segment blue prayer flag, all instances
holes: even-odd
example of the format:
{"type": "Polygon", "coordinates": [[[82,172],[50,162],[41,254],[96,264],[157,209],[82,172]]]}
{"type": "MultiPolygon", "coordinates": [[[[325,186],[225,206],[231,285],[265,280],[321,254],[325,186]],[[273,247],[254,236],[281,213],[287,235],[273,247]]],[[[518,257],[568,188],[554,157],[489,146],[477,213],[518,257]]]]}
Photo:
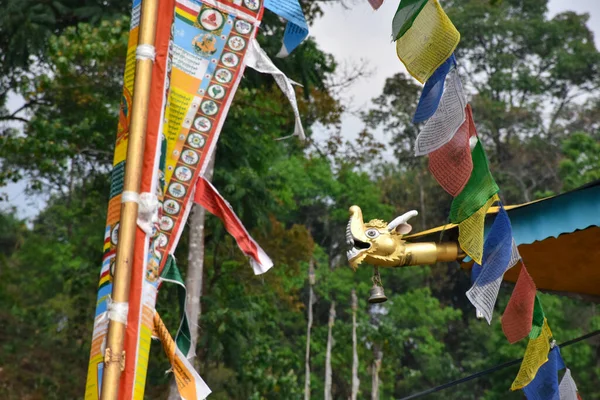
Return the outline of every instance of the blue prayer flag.
{"type": "Polygon", "coordinates": [[[299,0],[265,0],[265,7],[288,21],[284,34],[283,45],[277,57],[285,57],[291,53],[308,35],[308,26],[302,9],[299,0]]]}
{"type": "Polygon", "coordinates": [[[528,400],[560,400],[558,381],[558,371],[565,368],[565,366],[560,353],[559,347],[555,346],[550,352],[548,356],[548,361],[540,367],[533,381],[523,388],[523,390],[528,400]]]}
{"type": "Polygon", "coordinates": [[[422,122],[434,115],[439,105],[444,89],[445,80],[447,75],[452,68],[456,66],[456,59],[453,53],[431,76],[426,82],[422,92],[413,118],[413,122],[416,123],[422,122]]]}

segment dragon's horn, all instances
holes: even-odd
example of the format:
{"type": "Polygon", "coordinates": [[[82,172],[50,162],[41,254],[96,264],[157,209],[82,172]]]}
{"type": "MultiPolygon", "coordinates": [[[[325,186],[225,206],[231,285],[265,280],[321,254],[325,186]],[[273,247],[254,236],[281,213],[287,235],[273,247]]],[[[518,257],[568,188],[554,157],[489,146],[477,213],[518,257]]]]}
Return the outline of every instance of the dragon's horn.
{"type": "Polygon", "coordinates": [[[387,228],[390,232],[394,230],[400,225],[407,222],[409,219],[414,217],[418,215],[418,213],[416,210],[412,210],[396,218],[387,225],[387,228]]]}

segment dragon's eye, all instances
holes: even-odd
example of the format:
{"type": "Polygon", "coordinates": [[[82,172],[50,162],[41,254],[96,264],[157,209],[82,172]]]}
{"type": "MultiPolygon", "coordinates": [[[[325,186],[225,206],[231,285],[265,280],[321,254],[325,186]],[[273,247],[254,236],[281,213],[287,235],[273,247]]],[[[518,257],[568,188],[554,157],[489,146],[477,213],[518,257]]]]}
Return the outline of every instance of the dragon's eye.
{"type": "Polygon", "coordinates": [[[365,233],[367,237],[373,239],[378,237],[380,233],[377,229],[368,229],[365,233]]]}

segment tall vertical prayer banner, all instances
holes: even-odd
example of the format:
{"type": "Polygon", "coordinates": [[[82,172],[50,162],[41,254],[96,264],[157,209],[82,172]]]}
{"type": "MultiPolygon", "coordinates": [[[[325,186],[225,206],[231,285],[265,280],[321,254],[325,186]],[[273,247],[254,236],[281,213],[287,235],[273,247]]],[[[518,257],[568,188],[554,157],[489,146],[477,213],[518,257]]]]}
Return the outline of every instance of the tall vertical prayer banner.
{"type": "Polygon", "coordinates": [[[98,290],[92,341],[86,386],[85,400],[99,399],[103,372],[103,356],[108,326],[107,308],[112,288],[112,270],[115,260],[118,235],[122,193],[130,122],[136,61],[135,55],[138,39],[141,5],[141,0],[133,0],[131,22],[124,78],[124,84],[121,103],[111,178],[111,184],[103,250],[103,257],[98,290]]]}
{"type": "MultiPolygon", "coordinates": [[[[156,296],[162,270],[169,256],[175,249],[191,207],[197,180],[203,173],[213,151],[245,66],[246,52],[256,34],[263,12],[262,0],[160,0],[155,42],[156,56],[153,69],[140,195],[140,204],[129,299],[129,308],[125,341],[125,367],[120,379],[119,399],[143,399],[149,350],[154,324],[156,296]]],[[[116,252],[122,189],[135,67],[135,58],[141,0],[134,0],[124,88],[116,146],[103,258],[85,400],[99,400],[103,370],[103,353],[108,324],[107,312],[112,288],[111,268],[116,252]]],[[[189,348],[186,355],[180,352],[180,357],[190,357],[195,349],[189,348]]],[[[198,392],[198,398],[204,398],[210,391],[198,392]]]]}

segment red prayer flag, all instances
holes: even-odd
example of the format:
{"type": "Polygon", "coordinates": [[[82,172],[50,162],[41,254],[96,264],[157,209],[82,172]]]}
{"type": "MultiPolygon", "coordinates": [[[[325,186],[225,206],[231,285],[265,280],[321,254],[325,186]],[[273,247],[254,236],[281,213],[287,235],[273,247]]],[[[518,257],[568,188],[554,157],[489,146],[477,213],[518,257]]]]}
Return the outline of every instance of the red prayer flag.
{"type": "Polygon", "coordinates": [[[194,202],[202,206],[208,211],[219,218],[224,224],[228,232],[233,236],[242,252],[250,258],[250,262],[256,275],[264,273],[274,265],[271,260],[261,247],[257,244],[247,231],[240,220],[234,212],[229,204],[220,194],[213,185],[201,176],[197,182],[194,197],[194,202]]]}
{"type": "Polygon", "coordinates": [[[384,0],[368,0],[369,4],[371,5],[374,10],[376,10],[382,6],[384,0]]]}
{"type": "Polygon", "coordinates": [[[521,270],[516,284],[510,299],[503,315],[501,319],[503,332],[510,343],[513,344],[522,339],[528,336],[532,328],[532,322],[534,305],[535,301],[536,287],[524,264],[521,264],[521,270]]]}
{"type": "Polygon", "coordinates": [[[464,123],[460,127],[451,140],[443,146],[429,154],[429,170],[444,190],[445,190],[455,198],[462,191],[470,178],[473,166],[469,142],[470,136],[476,136],[476,130],[473,121],[471,108],[468,104],[465,109],[466,118],[464,123]]]}

